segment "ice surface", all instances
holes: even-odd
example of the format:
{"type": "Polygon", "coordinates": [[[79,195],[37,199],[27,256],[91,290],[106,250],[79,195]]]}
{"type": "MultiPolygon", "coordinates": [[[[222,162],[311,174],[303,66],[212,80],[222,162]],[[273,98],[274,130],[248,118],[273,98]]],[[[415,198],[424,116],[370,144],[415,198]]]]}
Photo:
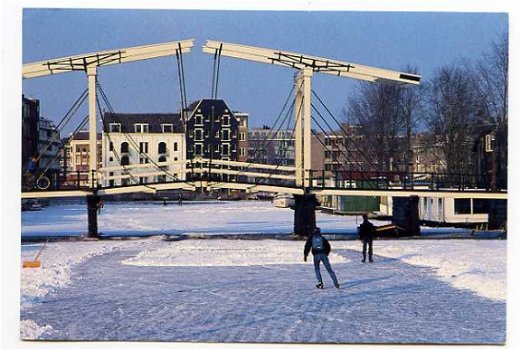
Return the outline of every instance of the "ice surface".
{"type": "MultiPolygon", "coordinates": [[[[312,263],[301,263],[304,241],[215,239],[167,241],[154,238],[137,241],[109,242],[118,246],[105,254],[96,256],[75,266],[69,283],[31,307],[22,310],[22,326],[35,324],[49,326],[46,331],[34,336],[38,339],[101,340],[146,340],[230,342],[328,342],[483,343],[503,343],[505,338],[505,303],[483,298],[439,280],[433,269],[406,264],[400,260],[376,256],[374,264],[360,264],[357,242],[332,241],[334,253],[339,257],[332,264],[341,285],[341,290],[334,289],[326,271],[322,270],[326,290],[316,290],[312,263]],[[182,253],[186,258],[175,260],[182,253]],[[282,252],[287,249],[287,258],[282,252]],[[291,261],[293,256],[298,262],[291,261]]],[[[441,241],[437,253],[448,250],[449,244],[460,246],[469,241],[441,241]]],[[[404,241],[378,241],[375,250],[383,250],[382,244],[408,245],[416,242],[404,241]]],[[[67,243],[72,254],[79,242],[67,243]]],[[[107,242],[88,242],[101,249],[107,242]]]]}
{"type": "MultiPolygon", "coordinates": [[[[342,286],[340,290],[333,289],[327,272],[322,268],[326,289],[320,292],[314,288],[315,280],[312,264],[302,262],[304,241],[289,239],[260,239],[218,238],[167,240],[157,236],[132,240],[66,241],[49,243],[40,257],[41,269],[21,269],[21,334],[24,339],[134,340],[308,342],[352,342],[503,343],[505,334],[506,265],[506,240],[379,240],[374,242],[375,264],[360,264],[361,248],[359,241],[332,241],[331,262],[342,286]]],[[[248,202],[230,202],[164,206],[154,203],[108,203],[100,215],[100,230],[109,234],[166,234],[193,233],[201,237],[218,234],[289,233],[292,227],[292,210],[273,208],[270,203],[248,202]]],[[[83,204],[50,206],[39,212],[23,212],[23,235],[57,235],[80,234],[86,225],[83,204]]],[[[356,218],[332,216],[318,213],[317,222],[327,232],[356,231],[356,218]]],[[[22,260],[32,260],[42,244],[22,245],[22,260]]]]}
{"type": "MultiPolygon", "coordinates": [[[[116,235],[206,234],[290,234],[293,230],[293,223],[294,211],[288,208],[275,208],[271,202],[262,201],[210,202],[191,202],[185,201],[182,207],[171,203],[164,207],[161,202],[106,202],[98,218],[99,231],[107,236],[116,235]]],[[[80,203],[52,205],[39,212],[22,212],[22,235],[26,237],[44,235],[77,235],[84,234],[87,229],[87,220],[86,205],[80,203]]],[[[345,232],[356,233],[356,227],[361,221],[361,217],[339,216],[317,213],[317,224],[325,232],[332,233],[345,232]]],[[[387,224],[387,220],[378,224],[387,224]]]]}

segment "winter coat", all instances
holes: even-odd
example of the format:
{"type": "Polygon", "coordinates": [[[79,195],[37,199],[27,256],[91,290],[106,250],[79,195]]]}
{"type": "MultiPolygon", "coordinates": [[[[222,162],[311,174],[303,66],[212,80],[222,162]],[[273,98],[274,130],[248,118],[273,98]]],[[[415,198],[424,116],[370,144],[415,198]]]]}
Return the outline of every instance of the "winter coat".
{"type": "Polygon", "coordinates": [[[37,163],[31,159],[27,162],[27,163],[26,167],[28,172],[32,174],[36,173],[36,172],[38,168],[37,163]]]}
{"type": "Polygon", "coordinates": [[[307,257],[310,251],[310,249],[313,255],[322,254],[329,255],[330,251],[331,251],[331,247],[327,239],[321,235],[319,234],[320,237],[322,237],[324,248],[325,249],[318,249],[312,248],[312,241],[313,235],[310,235],[307,240],[304,249],[304,256],[307,257]]]}
{"type": "Polygon", "coordinates": [[[375,226],[371,223],[368,220],[367,222],[363,222],[359,227],[359,239],[363,241],[368,240],[373,240],[375,232],[375,226]]]}

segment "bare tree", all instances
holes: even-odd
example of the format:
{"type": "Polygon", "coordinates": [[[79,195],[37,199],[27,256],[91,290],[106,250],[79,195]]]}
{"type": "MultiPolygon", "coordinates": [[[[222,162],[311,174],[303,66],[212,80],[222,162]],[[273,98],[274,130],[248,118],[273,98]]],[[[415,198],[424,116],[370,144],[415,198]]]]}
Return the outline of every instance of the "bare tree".
{"type": "MultiPolygon", "coordinates": [[[[373,159],[381,171],[393,170],[406,171],[411,158],[412,135],[418,124],[417,112],[419,109],[421,98],[420,88],[416,86],[404,86],[366,83],[360,83],[357,93],[349,99],[347,108],[344,112],[344,118],[355,124],[361,125],[362,145],[364,152],[373,159]]],[[[411,73],[417,73],[415,68],[408,67],[404,70],[411,73]]]]}
{"type": "MultiPolygon", "coordinates": [[[[405,86],[401,88],[400,95],[400,111],[403,115],[405,122],[405,146],[403,154],[404,160],[404,170],[409,171],[409,165],[411,164],[413,155],[412,146],[412,136],[421,124],[420,113],[422,110],[422,98],[425,85],[422,84],[418,86],[405,86]]],[[[407,66],[404,71],[409,73],[418,74],[417,68],[415,67],[407,66]]]]}
{"type": "Polygon", "coordinates": [[[360,83],[359,88],[356,95],[350,98],[348,104],[348,114],[354,123],[361,125],[361,133],[363,137],[363,143],[362,147],[366,150],[366,154],[375,160],[376,165],[380,171],[392,170],[392,162],[396,160],[398,141],[398,135],[402,131],[405,124],[404,116],[400,111],[400,94],[399,87],[392,85],[360,83]]]}
{"type": "Polygon", "coordinates": [[[472,171],[471,150],[473,138],[473,128],[476,122],[476,105],[478,101],[472,73],[462,62],[461,64],[443,66],[435,74],[429,85],[430,112],[428,119],[428,124],[437,143],[441,144],[447,173],[467,173],[472,171]]]}
{"type": "Polygon", "coordinates": [[[495,141],[493,154],[493,173],[492,186],[496,188],[506,188],[507,183],[508,131],[508,33],[503,33],[496,41],[492,43],[490,49],[480,58],[476,64],[476,81],[477,89],[481,103],[481,117],[479,123],[495,133],[495,141]]]}

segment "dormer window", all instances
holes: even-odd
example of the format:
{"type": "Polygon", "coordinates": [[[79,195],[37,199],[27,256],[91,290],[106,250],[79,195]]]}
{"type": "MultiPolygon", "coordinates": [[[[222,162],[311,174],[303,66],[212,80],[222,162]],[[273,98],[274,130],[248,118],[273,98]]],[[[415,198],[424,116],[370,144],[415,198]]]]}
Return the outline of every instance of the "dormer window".
{"type": "Polygon", "coordinates": [[[109,126],[109,132],[114,133],[120,133],[121,131],[121,124],[119,123],[110,123],[109,126]]]}
{"type": "Polygon", "coordinates": [[[162,132],[165,133],[172,133],[173,131],[173,124],[161,124],[162,128],[162,132]]]}
{"type": "Polygon", "coordinates": [[[137,133],[148,133],[149,131],[149,124],[141,123],[136,123],[138,124],[134,124],[134,131],[137,133]]]}
{"type": "Polygon", "coordinates": [[[222,116],[222,125],[225,126],[229,126],[230,124],[230,116],[226,115],[222,116]]]}

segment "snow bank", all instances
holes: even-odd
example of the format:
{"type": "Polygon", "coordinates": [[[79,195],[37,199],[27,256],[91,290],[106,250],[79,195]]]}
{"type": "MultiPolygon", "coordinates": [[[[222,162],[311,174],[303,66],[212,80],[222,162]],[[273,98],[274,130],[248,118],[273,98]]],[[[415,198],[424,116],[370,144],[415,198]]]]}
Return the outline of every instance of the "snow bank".
{"type": "MultiPolygon", "coordinates": [[[[20,268],[21,284],[20,288],[21,300],[21,308],[28,307],[31,303],[38,302],[48,294],[59,289],[69,283],[71,272],[74,266],[93,256],[104,254],[118,249],[117,242],[91,242],[65,242],[51,243],[47,244],[39,258],[42,264],[40,268],[20,268]]],[[[33,260],[43,244],[22,245],[21,261],[33,260]]],[[[137,244],[134,242],[128,242],[132,244],[137,244]]]]}
{"type": "MultiPolygon", "coordinates": [[[[303,257],[303,250],[304,242],[281,241],[272,239],[260,240],[223,240],[211,239],[209,240],[186,240],[171,242],[167,245],[149,248],[136,256],[123,261],[122,263],[127,265],[144,266],[242,266],[267,265],[281,265],[304,264],[303,257]]],[[[332,253],[329,258],[332,263],[348,262],[345,258],[337,254],[332,253]]]]}
{"type": "Polygon", "coordinates": [[[506,281],[507,241],[503,240],[439,240],[419,241],[405,240],[403,241],[375,241],[375,254],[399,259],[407,263],[435,268],[436,274],[441,280],[451,283],[454,287],[473,291],[484,297],[496,300],[506,301],[506,281]]]}
{"type": "Polygon", "coordinates": [[[20,323],[20,335],[22,339],[27,340],[33,340],[37,339],[44,334],[52,332],[53,328],[50,325],[40,326],[32,320],[22,320],[20,323]]]}

